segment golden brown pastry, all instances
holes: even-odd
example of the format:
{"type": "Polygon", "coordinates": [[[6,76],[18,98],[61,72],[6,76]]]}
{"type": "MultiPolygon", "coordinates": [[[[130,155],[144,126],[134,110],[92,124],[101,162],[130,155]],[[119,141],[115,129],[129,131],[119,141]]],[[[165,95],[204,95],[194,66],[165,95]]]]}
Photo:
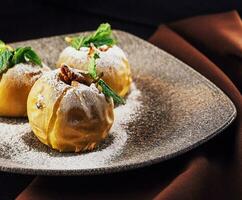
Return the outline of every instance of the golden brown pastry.
{"type": "Polygon", "coordinates": [[[40,59],[36,53],[29,47],[22,47],[15,49],[15,50],[1,41],[0,42],[0,100],[0,116],[17,117],[22,117],[27,115],[27,98],[30,90],[33,85],[37,79],[41,76],[44,71],[48,70],[48,68],[43,66],[40,59]]]}
{"type": "Polygon", "coordinates": [[[132,81],[131,76],[131,72],[129,63],[127,58],[125,54],[121,48],[114,44],[117,42],[111,37],[111,29],[109,24],[101,24],[95,33],[88,36],[83,36],[72,38],[67,38],[71,42],[71,46],[65,48],[60,54],[59,59],[57,63],[57,67],[59,67],[63,64],[67,64],[68,66],[82,70],[87,70],[91,52],[94,50],[98,53],[100,58],[96,60],[97,68],[97,72],[99,73],[103,72],[104,76],[102,77],[105,82],[119,95],[123,97],[128,93],[132,81]]]}
{"type": "Polygon", "coordinates": [[[47,73],[37,80],[30,92],[27,103],[27,111],[30,125],[34,133],[39,139],[43,143],[61,152],[78,152],[87,150],[91,150],[105,138],[113,123],[114,118],[113,111],[113,102],[112,98],[107,98],[96,86],[88,76],[78,70],[71,69],[66,66],[62,66],[61,68],[47,73]]]}

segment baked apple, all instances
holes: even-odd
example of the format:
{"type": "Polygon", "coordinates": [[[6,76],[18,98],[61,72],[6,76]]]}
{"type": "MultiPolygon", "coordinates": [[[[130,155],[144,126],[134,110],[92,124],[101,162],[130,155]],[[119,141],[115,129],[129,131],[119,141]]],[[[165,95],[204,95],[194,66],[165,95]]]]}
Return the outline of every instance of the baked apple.
{"type": "Polygon", "coordinates": [[[71,44],[63,50],[60,55],[57,63],[57,67],[59,67],[63,64],[66,64],[71,67],[83,70],[87,70],[90,56],[94,50],[99,54],[99,58],[96,62],[97,66],[97,72],[100,73],[102,72],[104,74],[102,78],[117,94],[123,97],[128,93],[132,80],[130,66],[127,58],[125,54],[121,48],[116,45],[116,40],[112,36],[111,28],[109,24],[101,24],[94,34],[86,36],[82,36],[70,38],[65,39],[71,44]]]}
{"type": "Polygon", "coordinates": [[[69,68],[68,66],[63,65],[62,67],[47,73],[37,80],[30,92],[27,103],[27,111],[30,125],[34,133],[41,142],[61,152],[80,152],[94,149],[107,135],[113,123],[114,118],[113,109],[113,99],[105,95],[100,90],[95,81],[88,73],[78,70],[69,68]]]}
{"type": "Polygon", "coordinates": [[[0,100],[0,116],[17,117],[22,117],[27,115],[27,98],[30,90],[33,85],[37,79],[41,76],[44,71],[49,69],[47,67],[43,67],[41,61],[35,52],[29,47],[22,47],[15,50],[0,41],[0,100]]]}

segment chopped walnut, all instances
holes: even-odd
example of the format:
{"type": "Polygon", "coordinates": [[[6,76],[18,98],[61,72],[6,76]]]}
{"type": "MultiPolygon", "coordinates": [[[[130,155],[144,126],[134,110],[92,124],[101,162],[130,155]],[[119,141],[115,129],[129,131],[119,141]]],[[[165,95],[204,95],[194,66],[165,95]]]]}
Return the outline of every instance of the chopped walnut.
{"type": "Polygon", "coordinates": [[[89,75],[81,72],[77,72],[73,70],[66,65],[62,65],[60,69],[61,72],[60,72],[59,76],[61,80],[67,84],[71,85],[72,81],[76,81],[78,82],[89,86],[92,82],[92,80],[89,75]]]}

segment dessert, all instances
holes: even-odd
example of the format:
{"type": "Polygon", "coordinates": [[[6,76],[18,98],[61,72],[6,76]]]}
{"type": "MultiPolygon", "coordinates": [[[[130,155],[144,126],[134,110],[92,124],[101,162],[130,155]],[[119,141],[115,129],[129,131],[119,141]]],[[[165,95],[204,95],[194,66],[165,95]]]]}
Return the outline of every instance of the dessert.
{"type": "Polygon", "coordinates": [[[80,152],[94,149],[107,135],[113,123],[114,118],[113,109],[113,99],[117,103],[123,103],[122,98],[115,94],[107,84],[101,78],[101,74],[96,73],[96,66],[95,61],[99,56],[96,54],[92,54],[90,62],[88,72],[86,72],[71,68],[63,64],[60,68],[47,73],[37,80],[30,92],[27,103],[28,116],[30,125],[34,133],[39,139],[43,143],[61,152],[80,152]]]}
{"type": "Polygon", "coordinates": [[[116,45],[116,40],[112,37],[112,33],[111,28],[109,24],[101,24],[96,31],[96,32],[87,36],[80,36],[66,39],[71,45],[67,47],[60,53],[59,59],[57,63],[57,67],[59,67],[63,64],[66,64],[71,67],[83,70],[87,70],[90,58],[90,54],[94,51],[98,52],[100,58],[96,60],[97,66],[97,72],[104,74],[102,78],[117,94],[123,97],[128,93],[132,81],[131,76],[131,72],[129,63],[127,58],[125,54],[121,48],[116,45]]]}
{"type": "Polygon", "coordinates": [[[38,55],[29,47],[22,47],[14,49],[4,43],[5,42],[0,41],[0,100],[0,116],[17,117],[22,117],[27,115],[27,98],[30,90],[33,85],[37,79],[41,76],[44,71],[49,69],[47,67],[43,67],[43,65],[38,55]]]}

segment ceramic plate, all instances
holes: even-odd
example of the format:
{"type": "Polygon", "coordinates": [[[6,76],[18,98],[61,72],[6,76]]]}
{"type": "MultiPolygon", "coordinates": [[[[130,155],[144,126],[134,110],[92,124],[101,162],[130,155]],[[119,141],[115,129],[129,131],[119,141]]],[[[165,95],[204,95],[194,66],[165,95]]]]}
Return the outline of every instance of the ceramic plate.
{"type": "MultiPolygon", "coordinates": [[[[230,99],[217,87],[201,75],[182,62],[165,52],[135,36],[121,31],[114,31],[114,35],[118,38],[119,44],[126,52],[132,67],[133,83],[125,105],[115,108],[115,121],[108,137],[95,151],[82,153],[60,153],[51,149],[39,142],[32,132],[26,119],[0,118],[0,170],[5,171],[26,174],[59,175],[81,175],[107,173],[142,167],[166,160],[179,155],[205,142],[216,135],[228,126],[236,116],[236,110],[230,99]]],[[[12,46],[28,45],[33,47],[41,56],[46,63],[53,68],[60,52],[66,47],[63,36],[52,37],[15,43],[12,46]]]]}

